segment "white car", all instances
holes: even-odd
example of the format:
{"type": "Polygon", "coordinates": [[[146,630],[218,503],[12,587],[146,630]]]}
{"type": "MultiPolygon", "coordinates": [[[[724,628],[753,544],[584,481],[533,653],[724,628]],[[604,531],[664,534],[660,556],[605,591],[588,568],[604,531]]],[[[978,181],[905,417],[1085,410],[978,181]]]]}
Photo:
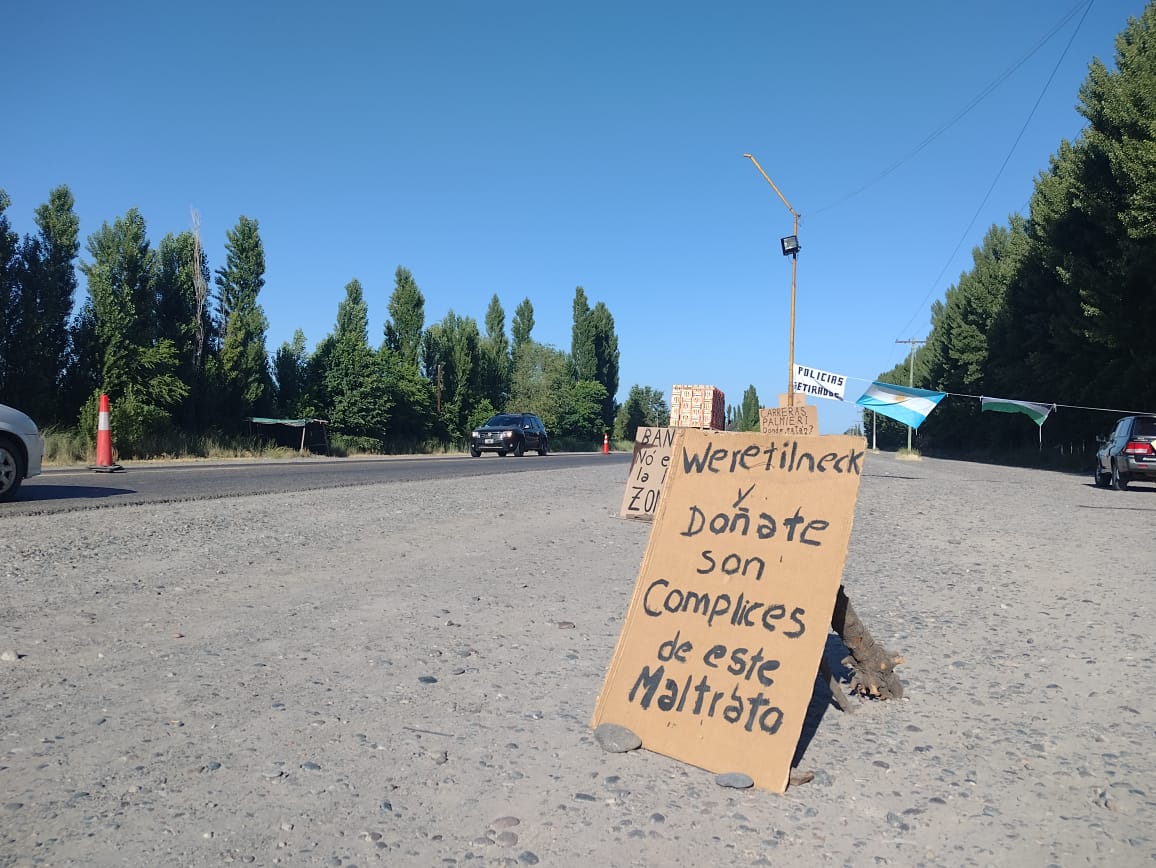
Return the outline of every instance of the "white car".
{"type": "Polygon", "coordinates": [[[11,407],[0,404],[0,502],[13,500],[18,492],[24,479],[41,473],[44,443],[35,423],[29,416],[11,407]]]}

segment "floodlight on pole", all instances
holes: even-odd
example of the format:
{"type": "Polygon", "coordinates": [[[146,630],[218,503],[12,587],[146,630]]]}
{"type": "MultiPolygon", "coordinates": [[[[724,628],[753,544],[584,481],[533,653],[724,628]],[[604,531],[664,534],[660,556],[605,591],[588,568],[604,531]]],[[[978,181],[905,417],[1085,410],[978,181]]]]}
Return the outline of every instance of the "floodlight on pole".
{"type": "Polygon", "coordinates": [[[794,345],[795,323],[797,255],[801,249],[798,240],[798,227],[800,216],[751,153],[742,155],[751,161],[759,172],[770,185],[793,217],[793,231],[791,235],[781,238],[782,255],[792,257],[791,294],[789,336],[789,371],[787,397],[788,407],[794,407],[794,345]]]}

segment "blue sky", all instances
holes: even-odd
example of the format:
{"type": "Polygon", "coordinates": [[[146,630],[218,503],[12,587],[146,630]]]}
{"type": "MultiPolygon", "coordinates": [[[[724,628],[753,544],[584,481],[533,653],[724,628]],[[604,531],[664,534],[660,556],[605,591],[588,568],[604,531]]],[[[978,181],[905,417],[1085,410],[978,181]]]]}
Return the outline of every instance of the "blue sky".
{"type": "MultiPolygon", "coordinates": [[[[1138,0],[1067,0],[794,4],[649,2],[219,3],[14,4],[4,12],[9,93],[0,145],[0,185],[13,199],[8,215],[18,232],[34,232],[33,212],[60,183],[74,192],[83,239],[135,206],[147,220],[151,240],[190,228],[190,207],[198,209],[211,269],[223,266],[225,235],[242,214],[258,220],[268,262],[263,304],[271,352],[301,327],[311,346],[331,331],[349,279],[360,279],[370,305],[370,342],[379,343],[398,264],[411,270],[425,297],[427,326],[452,311],[481,321],[495,292],[510,318],[523,297],[535,306],[535,339],[569,350],[574,287],[613,313],[621,352],[621,399],[633,383],[668,391],[673,383],[713,383],[736,405],[749,384],[770,407],[787,387],[791,274],[778,240],[791,232],[791,215],[743,153],[752,153],[801,215],[794,360],[849,377],[848,405],[817,399],[823,433],[840,433],[860,417],[852,403],[871,379],[906,358],[900,339],[927,337],[930,307],[967,267],[987,228],[1026,208],[1035,178],[1061,143],[1084,128],[1076,100],[1093,56],[1113,65],[1115,37],[1145,6],[1138,0]],[[914,156],[902,160],[1022,60],[997,88],[914,156]]],[[[1062,402],[1065,396],[1007,396],[1062,402]]]]}

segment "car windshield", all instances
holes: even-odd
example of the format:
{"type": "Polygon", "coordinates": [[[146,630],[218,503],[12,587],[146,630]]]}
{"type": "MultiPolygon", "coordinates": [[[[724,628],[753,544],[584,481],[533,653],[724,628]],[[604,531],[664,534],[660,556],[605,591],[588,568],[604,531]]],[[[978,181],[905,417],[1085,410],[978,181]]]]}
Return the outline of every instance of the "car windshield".
{"type": "Polygon", "coordinates": [[[521,416],[512,414],[499,414],[492,417],[485,423],[485,427],[519,427],[522,423],[521,416]]]}

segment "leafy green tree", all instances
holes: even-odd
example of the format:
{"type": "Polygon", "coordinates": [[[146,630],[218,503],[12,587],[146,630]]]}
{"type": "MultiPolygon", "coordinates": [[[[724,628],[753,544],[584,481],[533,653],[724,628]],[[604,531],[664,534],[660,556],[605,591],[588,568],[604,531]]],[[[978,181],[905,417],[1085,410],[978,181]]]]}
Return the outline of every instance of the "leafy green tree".
{"type": "Polygon", "coordinates": [[[304,408],[306,373],[308,359],[304,332],[300,329],[296,329],[291,341],[284,342],[274,355],[273,366],[275,385],[276,407],[280,416],[286,418],[298,418],[302,416],[304,408]]]}
{"type": "Polygon", "coordinates": [[[607,307],[600,301],[591,309],[583,289],[580,285],[574,290],[571,359],[575,381],[587,380],[602,383],[605,393],[601,415],[606,430],[612,429],[617,408],[615,398],[618,388],[619,352],[613,319],[607,307]]]}
{"type": "Polygon", "coordinates": [[[236,226],[227,232],[226,265],[217,271],[219,328],[222,336],[219,364],[219,375],[221,382],[221,423],[227,428],[238,430],[244,417],[252,415],[266,415],[272,408],[272,384],[265,344],[268,322],[257,300],[264,283],[265,258],[256,220],[241,216],[236,226]]]}
{"type": "Polygon", "coordinates": [[[423,362],[426,376],[436,383],[439,367],[441,371],[441,408],[438,417],[438,434],[453,442],[462,441],[469,430],[473,411],[484,398],[480,346],[480,333],[476,321],[469,317],[460,317],[450,310],[442,321],[432,326],[426,331],[423,347],[423,362]]]}
{"type": "Polygon", "coordinates": [[[742,401],[737,430],[751,432],[757,432],[761,430],[760,409],[760,403],[755,386],[752,384],[745,390],[742,401]]]}
{"type": "Polygon", "coordinates": [[[629,391],[627,399],[619,408],[615,419],[614,436],[617,440],[635,440],[638,427],[666,427],[669,423],[669,409],[665,401],[664,393],[654,388],[632,385],[629,391]]]}
{"type": "Polygon", "coordinates": [[[79,221],[74,211],[74,199],[67,186],[60,186],[50,192],[49,201],[37,208],[35,218],[39,231],[36,237],[26,239],[23,248],[23,284],[21,288],[21,328],[18,355],[24,369],[19,381],[13,383],[19,404],[37,419],[46,422],[61,420],[66,413],[59,402],[61,384],[68,353],[68,330],[77,282],[73,263],[79,251],[78,231],[79,221]]]}
{"type": "Polygon", "coordinates": [[[559,411],[558,428],[562,435],[572,437],[592,443],[599,442],[607,430],[602,417],[603,405],[606,399],[606,390],[602,384],[592,380],[581,380],[567,384],[567,388],[560,395],[561,399],[559,411]]]}
{"type": "Polygon", "coordinates": [[[68,188],[62,186],[51,191],[49,201],[36,210],[37,235],[18,240],[4,213],[10,203],[8,196],[0,190],[0,392],[7,402],[18,406],[44,425],[59,421],[69,413],[62,405],[60,388],[68,355],[68,327],[76,284],[73,262],[78,252],[78,221],[73,209],[73,200],[68,188]]]}
{"type": "MultiPolygon", "coordinates": [[[[1015,396],[1102,407],[1140,408],[1156,403],[1156,359],[1149,346],[1156,323],[1156,146],[1156,127],[1152,124],[1156,86],[1156,4],[1150,4],[1117,38],[1115,72],[1096,59],[1080,92],[1080,109],[1090,124],[1075,142],[1062,142],[1047,171],[1037,179],[1028,228],[1029,243],[1018,273],[1007,287],[1005,308],[990,333],[991,382],[1015,396]]],[[[1106,426],[1102,415],[1066,411],[1048,420],[1045,434],[1056,440],[1088,439],[1106,426]]]]}
{"type": "Polygon", "coordinates": [[[511,372],[511,361],[509,341],[505,332],[505,313],[497,294],[493,294],[485,318],[486,333],[481,345],[483,370],[484,396],[492,407],[503,408],[509,393],[511,372]]]}
{"type": "Polygon", "coordinates": [[[301,415],[331,420],[333,413],[333,400],[327,385],[329,378],[328,374],[336,346],[336,337],[330,333],[316,345],[305,366],[303,381],[303,395],[301,405],[301,415]]]}
{"type": "Polygon", "coordinates": [[[420,359],[424,324],[424,298],[410,271],[398,265],[395,274],[395,287],[388,304],[389,317],[386,322],[384,346],[394,352],[403,364],[417,367],[420,359]]]}
{"type": "Polygon", "coordinates": [[[387,445],[393,451],[407,451],[419,448],[429,435],[434,422],[434,385],[422,375],[418,366],[402,362],[398,355],[384,346],[379,354],[384,376],[391,389],[390,393],[393,409],[387,445]]]}
{"type": "Polygon", "coordinates": [[[265,283],[264,276],[266,266],[263,245],[260,237],[258,221],[241,215],[235,227],[226,232],[226,265],[217,270],[215,280],[217,288],[217,318],[223,339],[235,309],[241,307],[250,308],[256,305],[258,296],[265,283]]]}
{"type": "Polygon", "coordinates": [[[106,223],[87,240],[86,248],[93,261],[80,266],[87,279],[87,289],[92,300],[96,335],[101,359],[100,384],[112,397],[118,397],[131,385],[144,386],[143,377],[138,365],[143,348],[151,346],[156,334],[153,281],[155,269],[155,255],[149,243],[144,219],[134,207],[111,224],[106,223]]]}
{"type": "Polygon", "coordinates": [[[602,403],[602,418],[606,430],[612,427],[617,408],[616,396],[619,385],[619,368],[620,356],[613,318],[608,309],[602,302],[597,302],[588,317],[593,329],[595,354],[597,361],[596,380],[604,387],[606,394],[602,403]]]}
{"type": "MultiPolygon", "coordinates": [[[[80,265],[87,278],[97,355],[101,358],[99,389],[108,393],[113,403],[112,423],[120,450],[127,455],[148,454],[154,443],[172,429],[171,410],[188,396],[188,387],[176,374],[180,362],[172,339],[159,338],[155,304],[156,257],[147,240],[145,222],[137,210],[132,208],[124,217],[103,226],[88,239],[86,248],[94,261],[80,265]]],[[[93,393],[82,411],[82,430],[95,432],[97,394],[93,393]]]]}
{"type": "MultiPolygon", "coordinates": [[[[1018,275],[1028,243],[1025,219],[1014,215],[1008,227],[992,226],[986,235],[982,246],[973,250],[973,269],[961,275],[958,282],[947,291],[944,301],[932,305],[932,330],[921,353],[927,374],[926,387],[959,394],[989,394],[989,336],[997,319],[1004,310],[1007,287],[1018,275]]],[[[940,448],[958,449],[979,447],[987,431],[1003,421],[980,417],[979,402],[951,400],[942,403],[919,429],[924,442],[940,448]]]]}
{"type": "Polygon", "coordinates": [[[1152,406],[1156,401],[1156,354],[1150,350],[1156,329],[1156,73],[1156,3],[1149,3],[1139,17],[1131,19],[1116,41],[1115,72],[1095,58],[1080,93],[1080,111],[1090,122],[1076,151],[1065,218],[1047,214],[1039,227],[1055,237],[1054,246],[1075,239],[1076,233],[1085,246],[1071,251],[1057,249],[1056,278],[1067,280],[1078,295],[1083,317],[1081,336],[1087,341],[1097,376],[1086,386],[1085,399],[1108,397],[1117,406],[1152,406]]]}
{"type": "Polygon", "coordinates": [[[727,404],[725,410],[725,428],[729,431],[736,431],[740,430],[741,420],[742,416],[741,411],[741,407],[737,405],[727,404]]]}
{"type": "Polygon", "coordinates": [[[346,287],[346,298],[339,304],[332,353],[326,373],[326,387],[332,401],[332,423],[335,431],[355,437],[370,438],[382,443],[387,438],[392,401],[388,372],[380,355],[372,351],[368,343],[368,307],[359,280],[353,279],[346,287]]]}
{"type": "Polygon", "coordinates": [[[61,405],[67,414],[66,418],[71,422],[77,421],[81,408],[92,394],[99,388],[102,357],[96,331],[96,316],[92,298],[86,298],[69,326],[69,348],[61,390],[61,405]]]}
{"type": "Polygon", "coordinates": [[[511,327],[512,340],[511,355],[516,361],[516,356],[520,349],[532,340],[532,331],[535,323],[532,303],[528,297],[522,300],[515,309],[511,327]]]}
{"type": "Polygon", "coordinates": [[[211,314],[198,302],[197,281],[208,281],[209,273],[208,266],[192,232],[163,237],[157,250],[155,279],[154,284],[157,339],[171,341],[176,351],[178,362],[177,375],[189,388],[189,395],[177,411],[176,418],[181,427],[190,430],[199,430],[207,427],[207,393],[210,385],[206,381],[202,336],[212,331],[211,314]]]}
{"type": "Polygon", "coordinates": [[[598,373],[598,361],[595,346],[594,325],[590,320],[591,309],[583,287],[577,286],[575,291],[572,307],[572,338],[570,355],[575,380],[596,380],[598,373]]]}
{"type": "Polygon", "coordinates": [[[567,401],[573,381],[570,361],[564,352],[531,340],[526,340],[515,355],[508,407],[519,412],[530,412],[539,416],[553,437],[565,434],[564,423],[567,412],[567,401]]]}

